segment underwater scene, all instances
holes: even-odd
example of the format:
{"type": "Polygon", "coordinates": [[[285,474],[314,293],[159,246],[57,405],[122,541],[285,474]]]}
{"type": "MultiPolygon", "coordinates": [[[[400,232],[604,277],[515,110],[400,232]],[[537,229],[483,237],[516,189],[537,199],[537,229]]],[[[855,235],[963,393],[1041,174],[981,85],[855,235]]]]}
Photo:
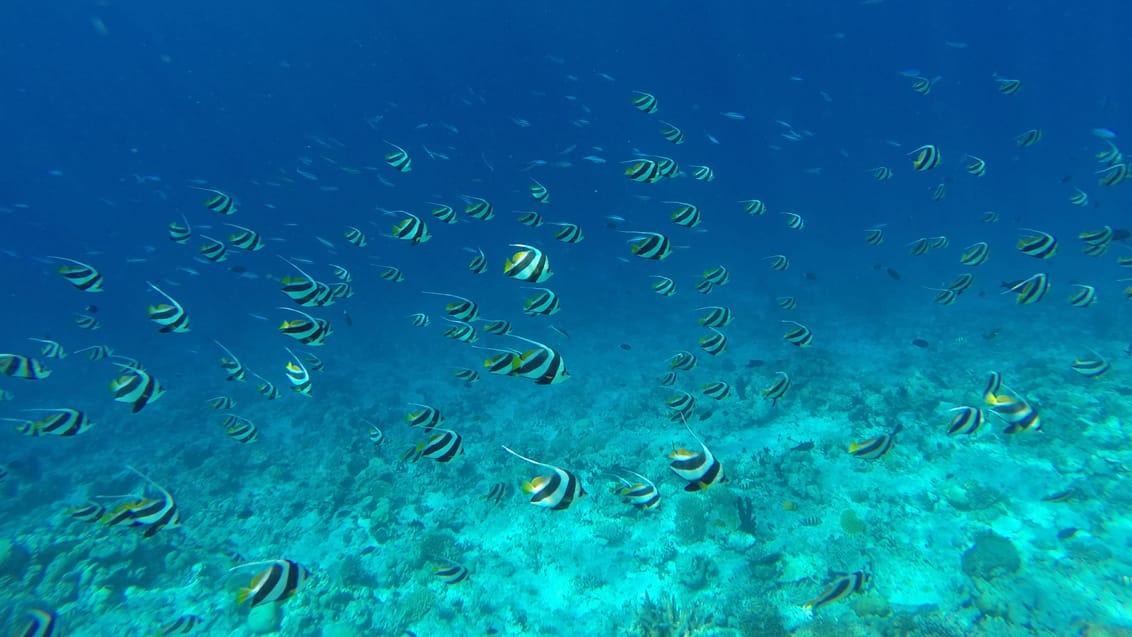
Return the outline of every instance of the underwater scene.
{"type": "Polygon", "coordinates": [[[1126,81],[1132,6],[1116,3],[854,0],[781,2],[368,2],[66,0],[6,5],[3,12],[0,219],[0,634],[22,637],[161,635],[783,637],[1132,636],[1132,177],[1132,83],[1126,81]]]}

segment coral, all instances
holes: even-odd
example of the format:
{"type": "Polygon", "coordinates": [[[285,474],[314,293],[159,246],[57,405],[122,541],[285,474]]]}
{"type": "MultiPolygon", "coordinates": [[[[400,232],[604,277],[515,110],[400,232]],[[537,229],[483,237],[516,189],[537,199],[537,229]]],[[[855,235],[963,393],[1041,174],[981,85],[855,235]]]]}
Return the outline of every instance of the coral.
{"type": "Polygon", "coordinates": [[[698,604],[685,605],[684,609],[680,607],[674,595],[665,596],[659,601],[654,601],[646,594],[638,609],[633,628],[633,634],[643,637],[703,637],[727,634],[731,631],[723,631],[715,626],[710,616],[704,616],[698,604]]]}
{"type": "Polygon", "coordinates": [[[1021,559],[1018,551],[1009,540],[992,532],[985,532],[976,537],[972,546],[963,555],[961,560],[963,572],[972,578],[977,578],[988,581],[1002,575],[1017,572],[1021,566],[1021,559]]]}
{"type": "Polygon", "coordinates": [[[676,536],[682,543],[689,544],[702,541],[706,537],[707,521],[707,512],[702,498],[694,495],[677,498],[675,518],[676,536]]]}
{"type": "Polygon", "coordinates": [[[847,509],[842,512],[840,519],[841,526],[845,532],[851,535],[856,535],[864,533],[866,529],[866,524],[853,509],[847,509]]]}
{"type": "Polygon", "coordinates": [[[751,535],[755,535],[756,525],[756,508],[753,497],[748,496],[741,496],[736,499],[736,503],[738,512],[739,530],[751,535]]]}
{"type": "Polygon", "coordinates": [[[954,485],[944,490],[944,497],[954,508],[966,512],[984,510],[994,506],[1003,500],[1003,494],[999,491],[976,481],[970,480],[961,485],[954,485]]]}

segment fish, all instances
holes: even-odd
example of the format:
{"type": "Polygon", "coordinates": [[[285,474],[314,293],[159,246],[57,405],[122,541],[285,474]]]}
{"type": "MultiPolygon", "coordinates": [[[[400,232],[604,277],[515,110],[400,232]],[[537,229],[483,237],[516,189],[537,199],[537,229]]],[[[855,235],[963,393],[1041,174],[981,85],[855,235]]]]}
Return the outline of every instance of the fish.
{"type": "Polygon", "coordinates": [[[790,262],[786,256],[781,254],[775,254],[764,258],[763,260],[770,260],[770,269],[777,271],[784,271],[789,268],[790,262]]]}
{"type": "Polygon", "coordinates": [[[969,154],[965,156],[970,160],[965,167],[966,172],[977,177],[981,177],[985,175],[986,171],[986,161],[980,158],[969,154]]]}
{"type": "Polygon", "coordinates": [[[49,339],[30,337],[28,339],[42,344],[39,353],[47,358],[60,359],[66,357],[66,353],[63,347],[59,342],[49,339]]]}
{"type": "Polygon", "coordinates": [[[689,418],[694,414],[695,403],[695,399],[691,394],[681,391],[676,395],[668,397],[665,401],[666,406],[671,412],[669,416],[672,421],[689,418]]]}
{"type": "Polygon", "coordinates": [[[947,289],[955,293],[956,295],[961,294],[969,289],[973,285],[974,277],[971,273],[962,273],[948,285],[947,289]]]}
{"type": "Polygon", "coordinates": [[[717,285],[721,286],[726,285],[729,281],[729,272],[726,267],[720,265],[711,268],[703,272],[702,276],[703,280],[713,285],[717,285]]]}
{"type": "Polygon", "coordinates": [[[960,264],[973,267],[986,263],[989,258],[989,244],[985,242],[977,242],[965,248],[960,257],[960,264]]]}
{"type": "Polygon", "coordinates": [[[1111,364],[1097,354],[1096,358],[1088,359],[1075,359],[1071,367],[1072,370],[1081,375],[1090,378],[1098,378],[1106,374],[1111,368],[1111,364]]]}
{"type": "Polygon", "coordinates": [[[82,352],[87,352],[86,356],[87,360],[94,361],[104,359],[113,354],[113,350],[104,345],[95,345],[75,350],[74,354],[78,354],[82,352]]]}
{"type": "Polygon", "coordinates": [[[99,320],[92,316],[84,314],[75,314],[73,319],[75,324],[82,329],[89,330],[96,330],[101,329],[101,323],[99,320]]]}
{"type": "Polygon", "coordinates": [[[429,405],[418,403],[408,403],[421,409],[410,412],[406,415],[406,422],[413,427],[423,427],[426,431],[430,431],[444,422],[444,417],[440,410],[429,405]]]}
{"type": "Polygon", "coordinates": [[[1069,199],[1070,204],[1080,207],[1086,206],[1089,202],[1089,198],[1087,193],[1079,188],[1074,187],[1074,192],[1069,199]]]}
{"type": "Polygon", "coordinates": [[[895,435],[903,429],[902,425],[897,425],[897,427],[889,433],[862,441],[851,443],[848,449],[850,454],[857,458],[869,460],[875,460],[880,458],[887,454],[891,449],[895,441],[895,435]]]}
{"type": "Polygon", "coordinates": [[[138,413],[147,405],[155,402],[164,395],[166,390],[146,371],[119,363],[114,364],[124,370],[124,374],[111,381],[110,390],[114,397],[113,400],[131,405],[132,413],[138,413]]]}
{"type": "Polygon", "coordinates": [[[997,394],[1001,391],[1003,384],[1002,375],[997,372],[993,371],[989,373],[984,386],[983,393],[984,396],[997,394]]]}
{"type": "Polygon", "coordinates": [[[796,213],[790,212],[783,212],[779,214],[787,216],[787,227],[796,230],[800,230],[804,228],[804,220],[802,216],[796,213]]]}
{"type": "Polygon", "coordinates": [[[762,390],[762,394],[764,398],[772,401],[772,407],[776,406],[779,399],[783,398],[792,385],[791,380],[786,372],[778,371],[776,374],[776,378],[771,385],[762,390]]]}
{"type": "Polygon", "coordinates": [[[386,281],[397,283],[404,282],[405,278],[401,269],[395,266],[380,264],[370,264],[376,267],[383,268],[379,275],[380,278],[386,281]]]}
{"type": "Polygon", "coordinates": [[[352,275],[348,269],[342,266],[333,264],[329,264],[335,276],[342,281],[348,283],[352,282],[353,279],[352,275]]]}
{"type": "Polygon", "coordinates": [[[169,303],[149,306],[147,312],[149,319],[160,326],[160,333],[184,333],[189,332],[189,318],[183,307],[174,299],[152,283],[147,281],[147,285],[163,296],[169,303]]]}
{"type": "Polygon", "coordinates": [[[678,206],[677,210],[671,213],[670,217],[673,222],[682,227],[692,229],[698,227],[702,220],[702,214],[698,206],[693,204],[679,201],[664,201],[665,204],[673,204],[678,206]]]}
{"type": "Polygon", "coordinates": [[[412,159],[406,150],[399,146],[385,140],[385,143],[394,149],[384,155],[384,161],[390,166],[403,173],[411,172],[412,168],[412,159]]]}
{"type": "Polygon", "coordinates": [[[73,519],[88,523],[92,523],[101,519],[106,511],[106,507],[100,503],[89,501],[82,505],[66,508],[67,515],[73,519]]]}
{"type": "Polygon", "coordinates": [[[566,510],[577,500],[584,497],[587,493],[576,475],[568,470],[552,465],[543,463],[521,455],[504,445],[503,449],[510,454],[524,461],[534,465],[550,469],[552,473],[546,476],[537,476],[521,484],[523,493],[530,495],[530,503],[536,506],[547,508],[551,510],[566,510]]]}
{"type": "Polygon", "coordinates": [[[650,159],[640,159],[626,161],[629,165],[623,173],[632,181],[640,183],[654,183],[660,180],[664,176],[661,172],[661,167],[658,162],[650,159]]]}
{"type": "Polygon", "coordinates": [[[907,154],[914,155],[913,162],[913,167],[915,171],[924,172],[935,168],[940,164],[942,156],[936,145],[928,144],[919,147],[907,154]]]}
{"type": "Polygon", "coordinates": [[[406,217],[394,225],[391,232],[392,236],[398,239],[408,241],[413,245],[417,245],[427,242],[432,238],[426,223],[412,213],[404,212],[406,217]]]}
{"type": "Polygon", "coordinates": [[[165,637],[170,635],[183,634],[187,634],[191,632],[199,625],[204,624],[204,619],[200,616],[189,614],[185,614],[162,626],[154,633],[154,637],[165,637]]]}
{"type": "Polygon", "coordinates": [[[733,321],[733,314],[729,307],[721,306],[705,306],[694,309],[695,311],[710,310],[707,314],[699,318],[699,322],[703,327],[714,328],[725,327],[733,321]]]}
{"type": "Polygon", "coordinates": [[[187,219],[182,215],[183,224],[180,224],[175,221],[168,223],[168,234],[171,241],[180,244],[186,244],[192,235],[192,229],[187,219]]]}
{"type": "Polygon", "coordinates": [[[343,236],[348,242],[357,247],[365,247],[368,243],[367,237],[365,235],[360,229],[354,226],[346,226],[343,236]]]}
{"type": "Polygon", "coordinates": [[[559,295],[548,288],[529,288],[539,290],[539,293],[525,300],[523,308],[523,312],[528,315],[534,316],[538,315],[545,316],[549,316],[555,314],[560,311],[560,304],[559,295]]]}
{"type": "Polygon", "coordinates": [[[441,565],[434,566],[434,573],[444,584],[449,586],[454,585],[466,580],[469,576],[469,570],[462,565],[451,562],[441,565]]]}
{"type": "Polygon", "coordinates": [[[401,460],[410,459],[415,462],[424,457],[429,458],[441,463],[448,463],[457,455],[463,451],[462,444],[462,437],[455,431],[439,428],[429,430],[440,432],[433,435],[426,441],[419,443],[408,451],[401,460]]]}
{"type": "Polygon", "coordinates": [[[280,332],[297,340],[305,345],[314,346],[324,345],[326,337],[334,332],[328,320],[314,317],[300,310],[280,306],[276,309],[295,312],[304,318],[281,322],[279,328],[280,332]]]}
{"type": "Polygon", "coordinates": [[[510,375],[531,379],[538,385],[548,385],[560,383],[571,375],[567,372],[563,356],[552,348],[536,341],[512,334],[513,337],[534,345],[535,349],[529,350],[521,355],[513,358],[510,375]]]}
{"type": "Polygon", "coordinates": [[[225,216],[230,216],[235,214],[239,210],[233,197],[221,191],[209,188],[193,187],[207,192],[213,193],[211,197],[206,198],[203,203],[204,207],[209,210],[225,216]]]}
{"type": "Polygon", "coordinates": [[[482,274],[486,272],[487,268],[487,259],[481,248],[474,248],[464,248],[475,255],[469,263],[468,268],[473,274],[482,274]]]}
{"type": "Polygon", "coordinates": [[[202,257],[207,260],[214,263],[222,262],[227,260],[227,246],[221,241],[207,235],[201,234],[201,238],[207,241],[199,247],[199,251],[202,257]]]}
{"type": "Polygon", "coordinates": [[[696,367],[697,363],[697,359],[695,355],[687,351],[681,351],[667,359],[670,370],[677,371],[690,371],[696,367]]]}
{"type": "Polygon", "coordinates": [[[265,378],[254,372],[249,372],[253,375],[260,379],[261,383],[257,384],[256,391],[262,395],[268,400],[274,400],[280,397],[281,393],[275,385],[265,378]]]}
{"type": "Polygon", "coordinates": [[[948,424],[947,435],[951,436],[959,434],[972,435],[976,433],[983,424],[985,417],[983,411],[976,407],[962,406],[948,410],[955,413],[948,424]]]}
{"type": "Polygon", "coordinates": [[[709,280],[704,279],[698,282],[693,288],[702,294],[709,294],[714,288],[714,284],[709,280]]]}
{"type": "Polygon", "coordinates": [[[995,76],[994,78],[998,85],[998,91],[1005,95],[1015,95],[1021,90],[1022,84],[1021,80],[1007,78],[995,76]]]}
{"type": "Polygon", "coordinates": [[[1016,145],[1020,148],[1027,148],[1032,146],[1041,140],[1043,136],[1041,129],[1031,129],[1015,137],[1016,145]]]}
{"type": "Polygon", "coordinates": [[[832,582],[817,596],[804,603],[802,608],[812,613],[821,607],[842,599],[856,592],[862,591],[871,583],[871,576],[861,571],[851,573],[841,574],[832,582]]]}
{"type": "Polygon", "coordinates": [[[416,313],[409,316],[410,322],[414,327],[427,327],[431,322],[428,316],[422,313],[416,313]]]}
{"type": "Polygon", "coordinates": [[[237,357],[225,346],[218,341],[214,340],[214,343],[226,352],[229,356],[221,358],[221,366],[227,374],[226,381],[244,381],[246,378],[246,370],[237,357]]]}
{"type": "Polygon", "coordinates": [[[385,436],[382,430],[372,423],[366,422],[369,425],[368,430],[368,439],[376,446],[380,446],[385,440],[385,436]]]}
{"type": "Polygon", "coordinates": [[[550,194],[548,188],[536,180],[531,177],[532,183],[529,187],[529,192],[531,196],[536,202],[544,204],[549,203],[550,194]]]}
{"type": "Polygon", "coordinates": [[[992,211],[987,211],[981,214],[981,220],[985,223],[997,223],[1000,217],[999,213],[992,211]]]}
{"type": "Polygon", "coordinates": [[[638,110],[648,114],[654,114],[658,109],[658,101],[656,97],[649,93],[641,91],[633,91],[632,105],[638,110]]]}
{"type": "Polygon", "coordinates": [[[469,368],[457,368],[453,370],[453,375],[458,379],[463,381],[469,385],[480,381],[480,377],[477,370],[469,368]]]}
{"type": "Polygon", "coordinates": [[[268,568],[254,577],[248,587],[242,588],[237,593],[236,601],[239,605],[250,600],[252,609],[267,603],[285,601],[296,594],[303,586],[311,574],[307,568],[289,559],[280,559],[267,562],[250,563],[237,566],[229,570],[268,564],[268,568]]]}
{"type": "MultiPolygon", "coordinates": [[[[230,234],[228,238],[229,243],[235,247],[242,250],[255,252],[260,250],[266,245],[259,233],[249,228],[235,224],[225,223],[224,225],[237,229],[239,232],[230,234]]],[[[205,255],[207,259],[209,255],[205,255]]]]}
{"type": "Polygon", "coordinates": [[[513,279],[530,283],[542,283],[553,276],[548,259],[543,251],[535,247],[522,244],[509,244],[513,247],[521,248],[504,262],[504,274],[513,279]]]}
{"type": "Polygon", "coordinates": [[[502,319],[496,320],[483,319],[485,324],[484,327],[484,331],[490,334],[499,335],[505,335],[510,334],[512,330],[512,326],[510,321],[502,319]]]}
{"type": "Polygon", "coordinates": [[[685,143],[685,134],[676,126],[666,121],[660,120],[663,127],[660,132],[661,135],[665,140],[677,145],[685,143]]]}
{"type": "Polygon", "coordinates": [[[78,435],[90,430],[96,424],[82,411],[71,408],[48,408],[46,409],[29,409],[24,411],[35,412],[46,412],[51,414],[41,419],[34,421],[22,420],[16,429],[19,433],[34,437],[45,435],[68,437],[78,435]]]}
{"type": "Polygon", "coordinates": [[[581,242],[584,237],[581,228],[577,224],[564,222],[557,222],[549,224],[560,227],[553,234],[554,238],[564,243],[575,244],[581,242]]]}
{"type": "Polygon", "coordinates": [[[704,165],[694,165],[689,167],[692,168],[692,177],[699,181],[709,182],[714,181],[716,176],[714,171],[710,166],[704,165]]]}
{"type": "Polygon", "coordinates": [[[518,220],[520,223],[529,227],[541,227],[544,223],[543,217],[540,213],[533,211],[517,211],[518,216],[518,220]]]}
{"type": "Polygon", "coordinates": [[[877,182],[882,182],[890,180],[894,176],[894,171],[890,168],[886,166],[879,166],[869,169],[869,172],[877,182]]]}
{"type": "Polygon", "coordinates": [[[709,328],[712,332],[704,336],[699,339],[698,343],[701,349],[713,356],[718,355],[724,351],[728,343],[726,335],[714,328],[709,328]]]}
{"type": "Polygon", "coordinates": [[[446,224],[454,224],[458,221],[456,213],[453,207],[445,204],[432,202],[427,202],[432,208],[430,211],[433,217],[446,224]]]}
{"type": "Polygon", "coordinates": [[[470,322],[476,320],[479,316],[479,312],[478,305],[473,301],[464,297],[445,293],[423,291],[422,293],[436,296],[440,296],[457,299],[458,301],[446,304],[445,311],[451,319],[461,322],[470,322]]]}
{"type": "Polygon", "coordinates": [[[258,434],[258,429],[254,423],[250,420],[241,416],[231,415],[226,418],[225,425],[225,434],[229,437],[243,444],[254,442],[257,438],[258,434]]]}
{"type": "Polygon", "coordinates": [[[229,410],[236,406],[236,401],[230,397],[226,396],[215,396],[217,397],[210,398],[205,401],[208,406],[214,410],[229,410]]]}
{"type": "Polygon", "coordinates": [[[1037,273],[1026,279],[1019,281],[1004,292],[1017,292],[1016,300],[1017,304],[1023,305],[1036,303],[1044,299],[1049,290],[1048,276],[1044,273],[1037,273]]]}
{"type": "Polygon", "coordinates": [[[652,286],[653,291],[662,296],[671,296],[675,294],[676,288],[675,282],[670,278],[659,275],[651,275],[649,277],[659,279],[652,286]]]}
{"type": "Polygon", "coordinates": [[[865,230],[865,240],[867,244],[877,246],[883,244],[885,238],[885,234],[882,228],[876,227],[878,228],[870,228],[865,230]]]}
{"type": "Polygon", "coordinates": [[[508,490],[509,490],[506,484],[502,482],[498,482],[491,485],[487,494],[480,498],[492,504],[498,505],[507,494],[508,490]]]}
{"type": "Polygon", "coordinates": [[[728,383],[721,381],[713,381],[702,386],[701,389],[704,395],[715,400],[724,400],[732,395],[732,388],[728,383]]]}
{"type": "Polygon", "coordinates": [[[1071,284],[1079,289],[1069,296],[1069,302],[1073,307],[1084,308],[1090,306],[1097,302],[1095,287],[1083,284],[1071,284]]]}
{"type": "Polygon", "coordinates": [[[792,323],[795,327],[787,331],[783,336],[784,340],[798,347],[807,347],[811,346],[813,338],[811,330],[803,324],[790,320],[783,320],[782,323],[792,323]]]}
{"type": "Polygon", "coordinates": [[[302,395],[310,397],[312,390],[312,383],[309,372],[298,357],[288,348],[287,350],[294,360],[288,361],[285,365],[285,371],[289,381],[292,390],[302,395]]]}
{"type": "Polygon", "coordinates": [[[467,195],[463,195],[468,202],[465,209],[465,213],[473,219],[484,221],[489,220],[494,217],[494,207],[488,200],[478,197],[467,195]]]}
{"type": "Polygon", "coordinates": [[[792,296],[776,297],[776,305],[780,308],[786,310],[793,310],[797,308],[797,301],[795,297],[792,296]]]}
{"type": "Polygon", "coordinates": [[[1100,176],[1098,180],[1098,185],[1108,187],[1119,185],[1128,179],[1129,167],[1128,163],[1118,163],[1096,172],[1100,176]]]}
{"type": "Polygon", "coordinates": [[[65,261],[56,271],[60,275],[80,291],[91,293],[98,293],[103,291],[103,278],[100,272],[92,266],[83,262],[60,256],[47,256],[47,258],[65,261]]]}
{"type": "Polygon", "coordinates": [[[685,420],[685,427],[701,446],[702,452],[691,451],[685,448],[674,448],[668,457],[671,461],[668,467],[677,475],[687,482],[683,490],[693,492],[705,490],[712,485],[724,481],[723,465],[687,425],[685,420]]]}
{"type": "Polygon", "coordinates": [[[171,494],[164,488],[145,475],[132,467],[126,466],[129,470],[136,474],[160,492],[160,497],[155,499],[144,498],[123,503],[107,512],[102,519],[103,524],[114,526],[128,521],[128,526],[139,526],[145,528],[143,539],[152,537],[163,528],[174,528],[181,525],[179,510],[171,494]]]}
{"type": "Polygon", "coordinates": [[[613,493],[621,498],[623,503],[631,505],[639,510],[648,511],[654,510],[660,505],[661,497],[655,483],[639,473],[627,471],[640,481],[630,481],[619,475],[614,475],[620,484],[613,488],[613,493]]]}
{"type": "Polygon", "coordinates": [[[1041,422],[1039,413],[1030,403],[1023,398],[1006,394],[988,393],[984,397],[985,402],[994,414],[1007,423],[1004,433],[1011,434],[1032,430],[1041,431],[1041,422]]]}
{"type": "Polygon", "coordinates": [[[629,240],[631,253],[640,258],[648,260],[663,260],[671,254],[671,242],[666,236],[660,233],[641,231],[617,231],[636,236],[629,240]]]}
{"type": "Polygon", "coordinates": [[[749,200],[744,200],[739,202],[743,207],[744,212],[751,216],[761,216],[765,214],[767,210],[767,206],[762,200],[756,199],[749,200]]]}
{"type": "Polygon", "coordinates": [[[57,637],[62,635],[58,626],[58,617],[55,612],[37,608],[33,608],[27,612],[28,617],[27,621],[19,631],[14,633],[14,637],[57,637]]]}
{"type": "Polygon", "coordinates": [[[1058,240],[1052,235],[1042,231],[1025,228],[1024,230],[1034,233],[1033,235],[1028,235],[1019,240],[1017,247],[1022,254],[1043,260],[1052,257],[1056,253],[1058,245],[1058,240]]]}
{"type": "Polygon", "coordinates": [[[928,95],[930,92],[934,82],[930,79],[920,76],[913,76],[911,79],[913,80],[912,85],[912,89],[916,92],[923,95],[928,95]]]}

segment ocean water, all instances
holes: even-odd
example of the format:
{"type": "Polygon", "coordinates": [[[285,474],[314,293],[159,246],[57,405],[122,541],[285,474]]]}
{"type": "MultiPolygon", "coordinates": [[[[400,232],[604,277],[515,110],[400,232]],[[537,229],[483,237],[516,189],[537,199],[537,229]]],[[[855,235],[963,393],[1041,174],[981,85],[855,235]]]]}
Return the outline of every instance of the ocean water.
{"type": "Polygon", "coordinates": [[[10,5],[0,23],[0,130],[6,149],[0,174],[0,442],[0,631],[20,635],[630,635],[663,636],[1132,635],[1128,477],[1132,384],[1132,187],[1121,182],[1132,92],[1126,77],[1129,8],[1121,3],[714,2],[163,3],[104,0],[10,5]],[[530,249],[549,263],[550,279],[524,281],[504,274],[505,262],[530,249]],[[329,322],[324,345],[305,344],[280,329],[303,316],[329,322]],[[162,332],[148,308],[169,303],[152,285],[176,300],[190,330],[162,332]],[[350,294],[299,305],[282,286],[344,284],[350,294]],[[427,224],[431,239],[417,244],[389,236],[409,212],[427,224]],[[555,293],[561,310],[548,317],[524,313],[538,286],[555,293]],[[479,317],[463,325],[448,321],[449,296],[475,301],[479,317]],[[241,250],[228,223],[257,232],[263,249],[241,250]],[[72,416],[88,424],[75,435],[56,435],[51,419],[72,416]],[[427,406],[443,414],[437,429],[408,422],[427,406]],[[91,293],[69,283],[59,270],[101,281],[91,293]],[[657,235],[671,247],[666,259],[642,258],[657,235]],[[492,219],[467,214],[473,196],[492,203],[492,219]],[[309,395],[292,389],[287,364],[310,379],[309,395]],[[203,256],[210,236],[228,248],[220,263],[203,256]],[[712,308],[733,318],[714,331],[702,324],[712,308]],[[489,334],[489,320],[509,320],[511,334],[489,334]],[[675,160],[671,177],[641,161],[675,160]],[[188,226],[184,244],[170,240],[170,223],[188,226]],[[438,203],[453,207],[454,224],[433,216],[438,203]],[[542,227],[520,224],[519,211],[538,212],[542,227]],[[474,344],[444,334],[471,325],[474,344]],[[681,351],[695,355],[694,369],[676,369],[681,351]],[[267,380],[280,392],[271,400],[256,389],[267,380]],[[468,267],[482,249],[485,272],[468,267]]]}

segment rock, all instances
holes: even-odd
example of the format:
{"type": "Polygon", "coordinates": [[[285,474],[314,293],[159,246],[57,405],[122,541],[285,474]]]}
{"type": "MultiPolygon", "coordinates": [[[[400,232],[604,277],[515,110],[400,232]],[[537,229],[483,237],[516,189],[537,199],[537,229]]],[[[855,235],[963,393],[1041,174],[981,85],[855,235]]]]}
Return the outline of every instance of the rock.
{"type": "Polygon", "coordinates": [[[992,532],[986,532],[977,536],[972,547],[963,554],[961,562],[963,571],[970,577],[989,581],[997,577],[1017,572],[1021,566],[1021,559],[1017,550],[1009,540],[992,532]]]}
{"type": "Polygon", "coordinates": [[[278,603],[266,603],[251,609],[247,619],[247,625],[250,632],[256,635],[263,635],[278,632],[281,626],[282,616],[278,603]]]}
{"type": "Polygon", "coordinates": [[[362,632],[358,628],[346,623],[339,622],[324,626],[322,633],[322,637],[362,637],[362,632]]]}
{"type": "Polygon", "coordinates": [[[28,552],[23,546],[14,544],[10,539],[0,539],[0,577],[10,577],[17,582],[21,581],[27,569],[30,560],[30,556],[28,552]]]}

